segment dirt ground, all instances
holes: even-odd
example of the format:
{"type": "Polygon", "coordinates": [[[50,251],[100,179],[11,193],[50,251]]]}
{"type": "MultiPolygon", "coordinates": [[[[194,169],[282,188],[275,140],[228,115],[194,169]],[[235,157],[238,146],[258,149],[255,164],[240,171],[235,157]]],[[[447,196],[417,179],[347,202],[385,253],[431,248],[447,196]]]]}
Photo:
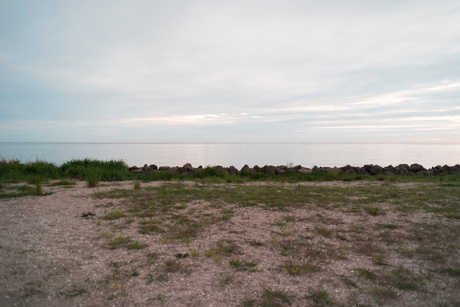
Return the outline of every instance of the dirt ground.
{"type": "MultiPolygon", "coordinates": [[[[96,198],[93,194],[116,189],[133,189],[133,182],[102,183],[96,188],[87,188],[85,182],[77,182],[73,187],[45,186],[43,191],[53,193],[45,196],[29,196],[0,199],[0,305],[5,306],[288,306],[460,306],[459,249],[459,220],[440,217],[433,212],[417,211],[406,213],[393,211],[390,205],[381,208],[386,214],[373,216],[355,212],[316,207],[292,208],[288,211],[267,209],[260,206],[225,205],[233,212],[218,223],[210,224],[191,240],[168,240],[160,233],[139,234],[137,220],[129,219],[110,220],[100,219],[124,204],[122,199],[96,198]],[[441,231],[434,244],[424,244],[430,232],[441,231]],[[422,250],[430,246],[440,246],[435,250],[422,250]]],[[[182,210],[192,210],[206,216],[213,216],[225,209],[213,207],[206,200],[188,202],[182,210]]],[[[304,183],[312,186],[339,187],[383,184],[378,182],[331,182],[327,183],[304,183]]],[[[142,188],[160,186],[163,182],[142,183],[142,188]]]]}

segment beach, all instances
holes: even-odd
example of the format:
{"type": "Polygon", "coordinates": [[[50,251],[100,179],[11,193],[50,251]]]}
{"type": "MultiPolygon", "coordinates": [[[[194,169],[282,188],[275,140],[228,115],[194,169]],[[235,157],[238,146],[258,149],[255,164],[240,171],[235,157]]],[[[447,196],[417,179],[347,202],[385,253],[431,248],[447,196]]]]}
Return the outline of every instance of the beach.
{"type": "Polygon", "coordinates": [[[54,180],[42,185],[39,194],[14,197],[26,183],[3,183],[2,188],[0,226],[0,297],[4,306],[307,306],[395,305],[414,306],[452,306],[460,303],[460,253],[459,181],[447,182],[332,181],[287,183],[277,182],[216,183],[203,181],[101,182],[91,189],[85,181],[54,180]]]}

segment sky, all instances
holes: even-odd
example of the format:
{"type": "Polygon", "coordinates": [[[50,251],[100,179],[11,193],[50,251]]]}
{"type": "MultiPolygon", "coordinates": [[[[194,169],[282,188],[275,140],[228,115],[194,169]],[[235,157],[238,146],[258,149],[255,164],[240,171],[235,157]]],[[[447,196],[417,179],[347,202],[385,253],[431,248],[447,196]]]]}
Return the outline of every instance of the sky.
{"type": "Polygon", "coordinates": [[[110,0],[24,1],[0,0],[0,142],[238,142],[373,143],[460,143],[460,0],[324,0],[204,1],[110,0]]]}

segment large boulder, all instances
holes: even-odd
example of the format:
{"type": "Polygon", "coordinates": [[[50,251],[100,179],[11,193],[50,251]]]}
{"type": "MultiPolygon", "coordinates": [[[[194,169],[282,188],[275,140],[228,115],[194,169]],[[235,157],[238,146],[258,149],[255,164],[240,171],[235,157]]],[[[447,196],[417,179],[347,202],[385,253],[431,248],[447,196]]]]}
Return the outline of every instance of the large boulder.
{"type": "Polygon", "coordinates": [[[149,165],[147,169],[144,170],[144,173],[149,174],[157,171],[158,167],[156,165],[152,164],[150,165],[149,165]]]}
{"type": "Polygon", "coordinates": [[[392,165],[388,165],[390,166],[387,166],[383,168],[384,174],[385,175],[394,175],[395,173],[395,169],[392,165]]]}
{"type": "Polygon", "coordinates": [[[308,168],[302,167],[296,171],[298,172],[296,173],[307,174],[311,174],[312,172],[312,170],[308,168]]]}
{"type": "Polygon", "coordinates": [[[419,172],[427,170],[421,165],[416,163],[410,165],[409,170],[414,173],[418,173],[419,172]]]}
{"type": "Polygon", "coordinates": [[[228,169],[228,172],[231,174],[236,174],[238,173],[238,169],[236,168],[232,165],[232,167],[231,165],[228,169]]]}
{"type": "Polygon", "coordinates": [[[378,165],[374,165],[368,170],[371,175],[380,175],[384,173],[384,172],[383,168],[378,165]]]}
{"type": "Polygon", "coordinates": [[[273,175],[279,175],[280,171],[280,169],[272,165],[266,165],[262,168],[262,172],[266,174],[273,175]]]}
{"type": "Polygon", "coordinates": [[[367,164],[362,167],[362,168],[369,173],[370,173],[370,169],[375,165],[372,164],[367,164]]]}
{"type": "Polygon", "coordinates": [[[240,171],[250,171],[251,169],[246,163],[241,169],[240,171]]]}
{"type": "Polygon", "coordinates": [[[357,173],[361,175],[370,175],[370,173],[363,167],[355,167],[353,168],[356,172],[357,173]]]}
{"type": "Polygon", "coordinates": [[[184,164],[181,168],[180,166],[177,171],[182,174],[191,174],[193,171],[194,170],[191,164],[189,163],[184,164]]]}
{"type": "Polygon", "coordinates": [[[297,165],[292,168],[294,173],[298,173],[298,171],[303,167],[301,165],[297,165]]]}
{"type": "Polygon", "coordinates": [[[408,175],[410,173],[409,169],[409,165],[405,164],[399,164],[399,165],[395,167],[395,174],[398,175],[408,175]]]}
{"type": "Polygon", "coordinates": [[[143,173],[143,172],[142,168],[136,167],[138,166],[134,166],[132,167],[131,168],[130,166],[129,171],[136,173],[143,173]]]}
{"type": "Polygon", "coordinates": [[[417,173],[417,175],[424,176],[433,176],[434,174],[435,173],[431,170],[423,170],[425,171],[421,171],[417,173]]]}

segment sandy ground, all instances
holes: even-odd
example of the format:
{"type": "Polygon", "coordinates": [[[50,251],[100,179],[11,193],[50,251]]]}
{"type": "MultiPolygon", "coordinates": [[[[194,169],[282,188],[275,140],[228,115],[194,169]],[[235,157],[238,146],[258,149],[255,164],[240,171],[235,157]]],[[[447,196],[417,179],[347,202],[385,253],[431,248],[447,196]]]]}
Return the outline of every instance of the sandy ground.
{"type": "MultiPolygon", "coordinates": [[[[317,209],[292,209],[289,213],[255,207],[230,206],[235,212],[228,223],[208,226],[194,241],[184,242],[162,240],[160,234],[140,235],[135,227],[98,219],[112,209],[104,206],[108,201],[117,203],[122,200],[95,199],[92,194],[113,189],[133,189],[133,182],[103,183],[97,188],[87,188],[85,182],[79,182],[71,188],[45,186],[44,191],[54,193],[46,196],[30,196],[0,200],[0,305],[5,306],[249,306],[263,305],[272,306],[290,305],[297,306],[321,305],[366,306],[460,306],[460,283],[457,275],[435,274],[443,267],[458,268],[459,250],[458,241],[449,240],[453,253],[437,267],[430,262],[411,257],[404,257],[392,251],[386,259],[385,269],[403,267],[413,273],[422,285],[418,290],[405,291],[385,284],[383,288],[370,279],[362,278],[363,272],[368,269],[378,273],[381,267],[375,265],[365,253],[354,252],[356,247],[346,240],[324,237],[315,233],[315,221],[332,229],[353,228],[363,216],[330,211],[326,214],[317,209]],[[296,254],[282,255],[276,248],[299,238],[290,236],[290,232],[310,238],[312,249],[324,254],[324,267],[307,274],[289,274],[279,265],[290,261],[296,261],[296,254]],[[148,246],[142,249],[106,248],[113,231],[118,235],[128,236],[148,246]],[[218,241],[236,243],[240,248],[231,255],[212,253],[218,241]],[[237,269],[229,263],[233,258],[258,265],[248,269],[237,269]],[[282,226],[273,226],[288,215],[303,221],[282,226]],[[278,298],[268,305],[270,292],[287,294],[288,299],[278,298]],[[96,216],[82,217],[85,212],[92,212],[96,216]],[[320,297],[321,290],[327,291],[328,297],[320,297]],[[323,221],[318,221],[318,216],[325,216],[323,221]],[[390,288],[391,294],[383,291],[390,288]]],[[[387,215],[368,221],[375,224],[396,223],[400,225],[434,221],[430,213],[417,213],[402,217],[389,211],[387,215]]],[[[307,184],[334,186],[374,184],[380,183],[352,183],[332,182],[307,184]]],[[[213,212],[208,203],[197,201],[187,205],[203,209],[205,213],[213,212]]],[[[447,227],[458,230],[459,220],[443,220],[447,227]]],[[[416,249],[412,240],[398,247],[410,251],[416,249]]],[[[361,245],[372,244],[372,237],[359,241],[361,245]]],[[[144,183],[143,187],[164,184],[160,182],[144,183]]],[[[314,264],[321,266],[321,255],[314,264]]],[[[299,252],[306,256],[309,247],[299,252]]]]}

